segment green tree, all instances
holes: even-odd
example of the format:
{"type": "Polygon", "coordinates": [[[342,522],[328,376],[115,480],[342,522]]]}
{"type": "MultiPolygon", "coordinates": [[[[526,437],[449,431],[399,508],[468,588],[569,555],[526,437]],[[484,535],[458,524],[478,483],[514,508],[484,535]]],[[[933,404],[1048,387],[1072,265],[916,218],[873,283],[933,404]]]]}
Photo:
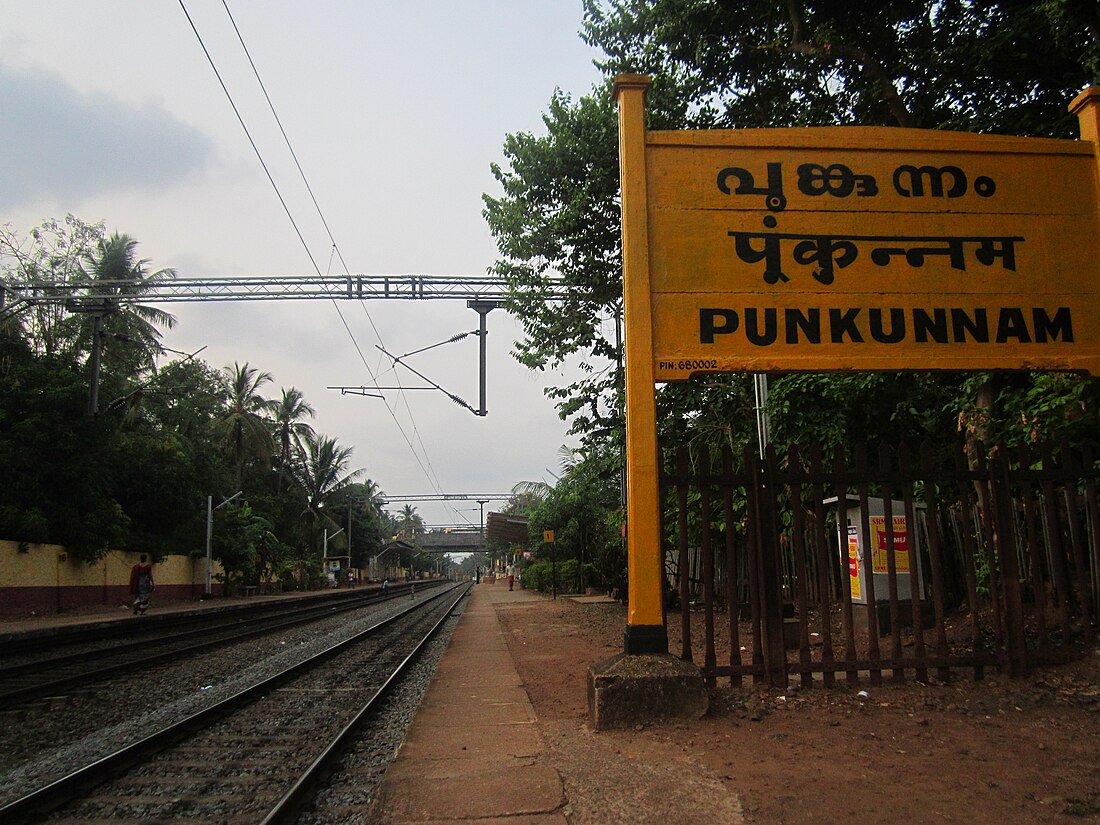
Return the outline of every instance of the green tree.
{"type": "MultiPolygon", "coordinates": [[[[323,528],[336,531],[341,527],[326,511],[326,506],[332,502],[351,485],[362,470],[349,470],[352,448],[339,446],[334,438],[322,435],[305,436],[304,443],[306,448],[302,461],[296,471],[296,480],[305,500],[305,512],[312,521],[313,531],[313,543],[315,547],[323,528]]],[[[340,543],[346,542],[346,537],[341,536],[340,543]]]]}
{"type": "Polygon", "coordinates": [[[377,483],[368,478],[364,482],[350,484],[339,494],[334,497],[328,509],[333,519],[347,528],[349,536],[348,549],[353,566],[361,568],[368,566],[369,558],[378,554],[382,546],[390,537],[387,533],[388,525],[375,498],[380,492],[377,483]]]}
{"type": "Polygon", "coordinates": [[[592,447],[583,449],[562,448],[562,475],[529,512],[529,539],[537,560],[549,560],[552,553],[557,564],[573,561],[570,566],[559,571],[559,587],[581,590],[597,583],[609,591],[616,589],[625,594],[625,562],[620,529],[622,518],[619,457],[615,451],[592,447]],[[556,538],[552,547],[541,542],[545,530],[553,530],[556,538]]]}
{"type": "Polygon", "coordinates": [[[574,103],[568,95],[557,92],[543,118],[548,133],[540,138],[525,132],[507,136],[504,149],[510,168],[493,165],[492,172],[504,191],[501,197],[484,196],[485,216],[502,255],[492,270],[509,282],[509,308],[523,324],[524,339],[516,343],[516,359],[533,370],[556,370],[569,359],[579,358],[584,375],[572,385],[548,389],[548,395],[557,401],[562,419],[573,418],[572,432],[587,434],[607,430],[619,425],[620,347],[613,333],[621,310],[620,240],[616,120],[609,103],[600,97],[584,97],[574,103]],[[564,301],[551,301],[553,279],[567,284],[564,301]]]}
{"type": "Polygon", "coordinates": [[[222,369],[223,384],[227,405],[218,422],[218,427],[232,457],[234,472],[234,487],[241,490],[244,464],[247,458],[254,457],[267,461],[273,451],[273,440],[269,417],[272,411],[272,402],[262,395],[260,389],[273,380],[270,373],[258,370],[247,363],[235,363],[222,369]]]}
{"type": "Polygon", "coordinates": [[[304,420],[315,416],[315,409],[304,400],[303,392],[294,387],[282,390],[282,398],[272,405],[272,415],[275,423],[278,452],[277,460],[280,490],[284,484],[290,465],[303,454],[303,438],[314,435],[314,429],[304,420]]]}
{"type": "Polygon", "coordinates": [[[584,38],[608,55],[599,65],[610,76],[623,72],[649,73],[692,103],[684,125],[697,128],[826,125],[889,125],[1033,135],[1074,136],[1077,127],[1065,104],[1095,76],[1098,54],[1095,4],[1075,2],[920,0],[886,4],[863,0],[840,3],[791,0],[783,3],[710,0],[585,0],[584,38]]]}
{"type": "Polygon", "coordinates": [[[213,548],[214,554],[222,564],[224,581],[231,591],[239,585],[258,586],[265,572],[280,573],[289,562],[289,548],[279,540],[270,522],[260,514],[254,511],[249,502],[243,502],[238,506],[234,504],[227,505],[223,513],[219,513],[217,527],[214,534],[213,548]]]}
{"type": "Polygon", "coordinates": [[[422,517],[416,512],[416,508],[411,504],[405,504],[397,519],[397,527],[400,535],[407,541],[413,541],[415,537],[423,533],[425,529],[424,523],[422,517]]]}
{"type": "MultiPolygon", "coordinates": [[[[171,329],[175,323],[174,316],[158,308],[119,299],[119,295],[134,296],[147,295],[175,276],[175,271],[168,268],[150,272],[148,259],[135,259],[137,241],[124,234],[117,233],[99,238],[93,248],[84,253],[80,274],[74,285],[80,289],[85,300],[104,307],[101,336],[104,368],[112,368],[126,375],[132,375],[152,367],[156,357],[162,353],[159,328],[171,329]]],[[[72,316],[74,332],[73,340],[78,352],[87,353],[92,349],[94,327],[93,318],[95,313],[80,312],[72,316]]]]}
{"type": "Polygon", "coordinates": [[[87,381],[73,361],[62,354],[36,356],[30,345],[19,338],[0,336],[0,455],[0,536],[22,542],[47,542],[65,545],[75,558],[93,561],[124,540],[131,521],[115,497],[114,477],[118,469],[114,421],[86,417],[87,381]]]}
{"type": "Polygon", "coordinates": [[[73,557],[93,561],[111,548],[143,550],[156,556],[203,547],[207,495],[223,496],[246,485],[249,502],[218,510],[214,550],[232,580],[255,584],[266,570],[290,582],[292,562],[304,569],[316,567],[320,529],[354,522],[354,551],[363,557],[375,551],[389,527],[375,500],[379,486],[371,480],[356,490],[349,485],[359,471],[347,471],[351,450],[314,434],[307,420],[314,412],[297,388],[285,389],[277,405],[262,393],[272,377],[244,362],[217,371],[195,357],[180,358],[150,371],[164,317],[128,300],[155,288],[170,271],[151,272],[146,261],[136,260],[134,241],[119,233],[105,239],[101,230],[69,217],[64,224],[50,220],[23,239],[7,228],[0,234],[0,261],[6,302],[20,324],[7,324],[0,335],[0,538],[64,544],[73,557]],[[49,283],[52,299],[101,297],[119,309],[104,321],[127,341],[110,337],[105,354],[99,417],[85,416],[88,387],[81,361],[87,350],[83,316],[70,315],[57,300],[48,305],[22,300],[44,295],[49,283]]]}
{"type": "MultiPolygon", "coordinates": [[[[574,357],[588,373],[579,382],[547,391],[586,443],[607,443],[621,427],[619,349],[615,326],[621,295],[616,122],[607,86],[618,73],[644,73],[655,78],[646,100],[649,129],[831,125],[884,125],[1069,137],[1077,130],[1065,104],[1095,76],[1099,54],[1096,4],[1072,2],[1034,3],[1006,0],[983,3],[931,0],[901,3],[727,2],[720,0],[586,0],[582,37],[606,55],[598,64],[609,80],[578,100],[556,91],[544,116],[545,135],[509,134],[504,145],[506,164],[492,167],[503,193],[485,197],[485,215],[502,255],[493,269],[509,279],[511,306],[524,324],[524,339],[517,344],[516,356],[531,368],[548,370],[574,357]],[[548,302],[553,278],[568,287],[564,303],[548,302]]],[[[910,374],[872,379],[850,375],[774,380],[776,431],[793,440],[813,438],[815,426],[835,428],[838,421],[867,422],[847,401],[868,398],[870,386],[888,390],[891,419],[915,434],[939,431],[968,405],[978,410],[966,420],[1012,422],[1004,382],[987,379],[976,385],[959,377],[917,378],[910,374]],[[797,397],[798,425],[784,426],[782,405],[797,397]]],[[[751,435],[751,393],[743,376],[721,376],[665,387],[659,393],[663,437],[743,445],[751,435]],[[724,428],[710,416],[715,395],[745,423],[724,428]]],[[[1084,379],[1071,379],[1057,391],[1086,405],[1075,418],[1093,420],[1095,391],[1069,389],[1084,379]]],[[[1034,376],[1028,386],[1039,388],[1047,384],[1034,376]]]]}
{"type": "Polygon", "coordinates": [[[115,474],[120,503],[133,520],[127,542],[132,549],[146,549],[159,555],[165,551],[188,551],[201,547],[205,531],[206,497],[214,491],[230,490],[233,472],[225,453],[211,436],[216,423],[224,411],[221,374],[200,360],[187,358],[167,363],[140,383],[126,395],[105,404],[104,413],[117,427],[118,438],[124,445],[116,454],[122,471],[115,474]]]}
{"type": "Polygon", "coordinates": [[[472,579],[476,576],[478,571],[484,573],[488,566],[489,562],[487,557],[481,553],[472,553],[465,556],[458,564],[458,573],[463,576],[467,576],[472,579]]]}
{"type": "Polygon", "coordinates": [[[82,277],[81,262],[104,236],[103,223],[89,224],[70,214],[62,221],[52,219],[44,221],[22,237],[8,225],[0,226],[0,279],[13,291],[5,293],[5,303],[17,310],[11,323],[19,327],[37,355],[56,353],[67,347],[70,331],[63,324],[67,315],[63,302],[57,299],[68,297],[76,291],[76,282],[82,277]],[[61,287],[45,287],[44,284],[61,284],[61,287]],[[52,299],[48,301],[33,301],[39,297],[52,299]]]}

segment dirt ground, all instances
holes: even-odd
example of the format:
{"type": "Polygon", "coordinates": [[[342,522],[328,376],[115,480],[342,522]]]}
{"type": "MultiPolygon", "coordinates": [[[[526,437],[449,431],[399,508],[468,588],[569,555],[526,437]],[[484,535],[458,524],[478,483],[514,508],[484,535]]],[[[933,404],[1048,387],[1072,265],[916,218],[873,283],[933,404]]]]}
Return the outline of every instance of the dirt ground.
{"type": "MultiPolygon", "coordinates": [[[[579,799],[602,772],[605,791],[593,794],[589,810],[574,811],[573,822],[622,821],[617,815],[658,804],[677,794],[691,796],[699,809],[730,814],[709,821],[792,824],[832,822],[1063,823],[1100,822],[1100,650],[1072,665],[1040,670],[1021,680],[990,673],[980,683],[960,672],[950,684],[819,688],[782,691],[720,685],[711,695],[711,713],[702,720],[645,726],[628,732],[585,733],[587,666],[621,652],[626,609],[616,604],[581,604],[561,598],[497,605],[516,665],[557,759],[586,758],[603,766],[565,776],[579,799]],[[607,801],[607,783],[638,786],[607,801]],[[593,760],[593,751],[603,751],[607,757],[593,760]]],[[[679,651],[676,621],[670,621],[671,650],[679,651]]]]}

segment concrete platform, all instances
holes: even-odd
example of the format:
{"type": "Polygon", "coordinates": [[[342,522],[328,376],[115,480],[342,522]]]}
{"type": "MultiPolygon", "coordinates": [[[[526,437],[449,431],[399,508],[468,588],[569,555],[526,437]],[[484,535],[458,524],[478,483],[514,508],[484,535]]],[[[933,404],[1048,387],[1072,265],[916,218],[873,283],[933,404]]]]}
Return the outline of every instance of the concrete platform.
{"type": "MultiPolygon", "coordinates": [[[[143,617],[135,618],[129,604],[118,604],[87,606],[58,614],[51,614],[22,618],[0,620],[0,640],[48,632],[55,628],[102,624],[106,622],[138,621],[159,616],[225,611],[236,606],[253,606],[270,603],[318,600],[343,597],[349,592],[347,587],[311,591],[298,591],[276,594],[224,597],[218,596],[202,600],[158,601],[155,592],[149,610],[143,617]]],[[[378,584],[358,585],[353,590],[363,592],[380,589],[378,584]]]]}
{"type": "Polygon", "coordinates": [[[393,825],[442,821],[486,825],[499,822],[566,825],[566,798],[561,774],[538,758],[546,751],[533,708],[510,656],[494,605],[498,603],[527,601],[540,598],[525,591],[480,584],[475,589],[411,727],[375,798],[371,821],[393,825]]]}
{"type": "Polygon", "coordinates": [[[709,771],[686,747],[684,739],[659,733],[660,727],[596,732],[584,722],[583,703],[585,663],[562,659],[570,627],[584,627],[583,611],[594,607],[564,599],[565,611],[557,611],[545,595],[485,583],[476,587],[405,740],[375,796],[365,821],[376,825],[564,825],[697,825],[703,821],[737,825],[745,821],[738,794],[726,778],[709,771]],[[558,662],[571,673],[549,690],[564,692],[548,703],[547,684],[524,685],[516,663],[525,661],[517,652],[535,646],[541,660],[558,662]],[[542,617],[525,631],[516,630],[516,617],[526,614],[542,617]],[[543,715],[537,714],[526,691],[540,698],[543,715]]]}

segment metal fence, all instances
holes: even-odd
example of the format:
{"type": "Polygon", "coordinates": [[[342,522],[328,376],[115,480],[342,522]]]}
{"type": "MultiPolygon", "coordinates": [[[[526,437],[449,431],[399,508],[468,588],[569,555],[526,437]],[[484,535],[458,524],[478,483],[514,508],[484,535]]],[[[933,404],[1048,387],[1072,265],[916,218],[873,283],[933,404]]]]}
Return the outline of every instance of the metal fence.
{"type": "Polygon", "coordinates": [[[850,458],[841,451],[827,459],[817,449],[805,455],[793,449],[780,459],[770,447],[762,460],[749,449],[736,461],[728,449],[718,453],[680,449],[667,455],[662,473],[668,602],[679,602],[681,657],[692,662],[698,657],[709,684],[724,676],[739,685],[745,677],[780,687],[795,673],[804,685],[832,685],[841,673],[849,684],[906,678],[946,680],[962,668],[980,679],[988,666],[1018,676],[1035,666],[1073,659],[1094,642],[1094,621],[1100,590],[1098,468],[1091,449],[1078,454],[1046,447],[1011,452],[1002,447],[967,455],[960,443],[950,455],[937,457],[927,442],[915,454],[905,446],[881,447],[873,457],[863,445],[850,458]],[[872,499],[880,498],[886,515],[876,526],[882,573],[874,574],[867,558],[874,548],[863,547],[864,578],[853,577],[856,561],[846,544],[848,533],[869,541],[872,499]]]}

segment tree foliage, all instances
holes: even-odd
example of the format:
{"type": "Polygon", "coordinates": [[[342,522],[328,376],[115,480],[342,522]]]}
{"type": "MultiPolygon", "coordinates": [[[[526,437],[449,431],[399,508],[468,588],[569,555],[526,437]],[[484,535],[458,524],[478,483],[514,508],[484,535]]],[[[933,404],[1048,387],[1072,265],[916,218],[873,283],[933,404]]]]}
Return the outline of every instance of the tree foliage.
{"type": "MultiPolygon", "coordinates": [[[[135,258],[137,241],[124,234],[115,233],[110,236],[98,238],[93,248],[85,252],[73,287],[89,299],[93,299],[105,309],[102,320],[103,361],[117,372],[134,374],[153,368],[157,356],[162,354],[159,328],[170,329],[175,325],[175,317],[160,309],[138,303],[121,303],[116,299],[119,294],[147,295],[156,287],[176,276],[173,270],[164,268],[150,273],[147,260],[135,258]]],[[[72,345],[80,357],[91,351],[94,326],[92,313],[78,313],[69,317],[72,345]]]]}
{"type": "Polygon", "coordinates": [[[540,138],[524,133],[508,136],[504,148],[511,168],[492,167],[504,193],[500,198],[485,196],[485,215],[503,256],[493,267],[510,285],[509,309],[522,321],[525,337],[514,352],[519,361],[534,370],[553,370],[579,352],[585,376],[570,386],[553,389],[549,395],[559,400],[562,417],[578,416],[577,432],[608,427],[615,419],[615,401],[600,403],[618,387],[617,346],[604,327],[615,324],[621,310],[617,151],[617,128],[613,113],[605,100],[587,97],[575,102],[562,92],[555,94],[543,119],[548,134],[540,138]],[[564,302],[551,300],[550,278],[559,279],[568,286],[564,302]]]}
{"type": "MultiPolygon", "coordinates": [[[[78,290],[77,282],[85,276],[81,265],[104,237],[104,224],[87,224],[69,213],[63,221],[46,220],[23,236],[8,225],[0,227],[0,271],[11,290],[5,297],[6,304],[20,303],[46,291],[39,284],[72,284],[57,290],[60,294],[49,297],[67,297],[78,290]]],[[[9,322],[27,341],[37,355],[54,354],[70,347],[69,337],[72,327],[63,304],[57,301],[22,304],[20,313],[9,322]]]]}
{"type": "MultiPolygon", "coordinates": [[[[1100,70],[1100,5],[1079,0],[903,0],[896,2],[789,0],[584,0],[583,40],[601,52],[602,81],[587,95],[552,94],[539,132],[507,135],[503,163],[492,167],[500,192],[484,196],[484,213],[501,253],[494,270],[510,282],[510,306],[523,321],[524,336],[514,355],[527,366],[544,371],[579,361],[582,379],[547,391],[584,445],[583,472],[566,472],[531,510],[532,537],[553,526],[562,531],[557,549],[576,558],[578,529],[611,520],[619,503],[592,489],[588,467],[617,466],[623,434],[620,315],[622,294],[616,114],[610,97],[611,78],[626,73],[652,76],[646,99],[647,127],[652,130],[865,125],[1073,138],[1078,128],[1066,105],[1100,70]],[[602,502],[600,512],[585,512],[575,491],[602,502]],[[565,300],[550,300],[564,286],[565,300]]],[[[791,445],[851,446],[858,441],[932,440],[945,448],[960,434],[1011,443],[1052,438],[1074,444],[1094,443],[1100,430],[1100,382],[1073,375],[909,373],[772,374],[768,404],[772,441],[781,452],[791,445]]],[[[658,435],[662,446],[729,446],[736,453],[756,441],[753,378],[748,375],[714,375],[666,385],[657,392],[658,435]]]]}
{"type": "Polygon", "coordinates": [[[352,484],[360,471],[350,469],[351,449],[312,429],[313,408],[297,388],[283,388],[277,401],[268,396],[273,375],[242,361],[219,370],[192,356],[165,361],[159,335],[174,319],[140,302],[113,300],[122,288],[128,293],[148,291],[174,274],[137,257],[137,242],[123,233],[111,235],[70,215],[63,221],[47,221],[24,236],[6,227],[0,233],[0,272],[12,318],[0,330],[0,538],[63,544],[74,558],[93,561],[112,548],[144,551],[156,557],[171,553],[200,553],[204,550],[208,496],[213,504],[242,493],[213,512],[213,549],[229,584],[256,584],[264,576],[279,578],[288,586],[299,586],[320,569],[321,531],[354,523],[353,558],[360,564],[377,553],[390,528],[374,500],[379,486],[352,484]],[[89,326],[80,306],[100,299],[111,306],[103,319],[104,342],[97,416],[87,415],[89,326]],[[50,303],[36,302],[44,283],[63,284],[50,303]]]}
{"type": "Polygon", "coordinates": [[[245,461],[250,458],[262,461],[267,459],[272,453],[274,441],[270,417],[273,403],[262,394],[261,389],[273,380],[270,373],[256,369],[247,363],[236,363],[223,369],[223,389],[227,403],[218,423],[224,442],[231,451],[235,470],[234,481],[237,488],[241,486],[245,461]]]}
{"type": "MultiPolygon", "coordinates": [[[[753,2],[725,0],[586,0],[582,37],[605,55],[597,63],[607,80],[577,100],[556,91],[543,117],[545,134],[514,133],[504,140],[505,164],[492,167],[502,194],[485,197],[485,215],[502,254],[494,269],[509,279],[512,307],[522,318],[525,336],[515,355],[531,368],[551,369],[576,358],[585,374],[579,381],[547,391],[585,443],[608,444],[621,428],[621,352],[614,322],[621,310],[617,136],[609,80],[622,72],[653,76],[646,102],[649,129],[880,125],[1074,138],[1077,124],[1065,106],[1096,74],[1100,54],[1097,4],[1065,0],[1031,3],[1014,0],[909,0],[900,3],[753,2]],[[565,302],[548,302],[553,278],[569,286],[565,302]]],[[[1095,382],[1064,375],[1055,381],[1037,375],[1005,382],[982,376],[901,374],[895,375],[774,376],[770,412],[778,446],[823,437],[832,443],[866,438],[941,435],[983,423],[982,436],[1052,435],[1069,429],[1081,435],[1097,417],[1095,382]],[[1046,411],[1032,416],[1022,403],[1046,411]]],[[[660,389],[658,404],[662,442],[745,445],[752,437],[752,392],[745,376],[711,376],[660,389]]]]}
{"type": "Polygon", "coordinates": [[[516,503],[524,502],[528,516],[529,546],[533,549],[534,562],[564,563],[573,559],[571,578],[563,587],[581,589],[592,584],[625,593],[625,555],[621,538],[622,508],[620,457],[615,451],[597,448],[572,450],[563,450],[562,473],[554,486],[520,485],[516,503]],[[542,538],[546,530],[554,531],[554,544],[543,543],[542,538]],[[581,571],[588,571],[594,580],[581,578],[581,571]]]}

